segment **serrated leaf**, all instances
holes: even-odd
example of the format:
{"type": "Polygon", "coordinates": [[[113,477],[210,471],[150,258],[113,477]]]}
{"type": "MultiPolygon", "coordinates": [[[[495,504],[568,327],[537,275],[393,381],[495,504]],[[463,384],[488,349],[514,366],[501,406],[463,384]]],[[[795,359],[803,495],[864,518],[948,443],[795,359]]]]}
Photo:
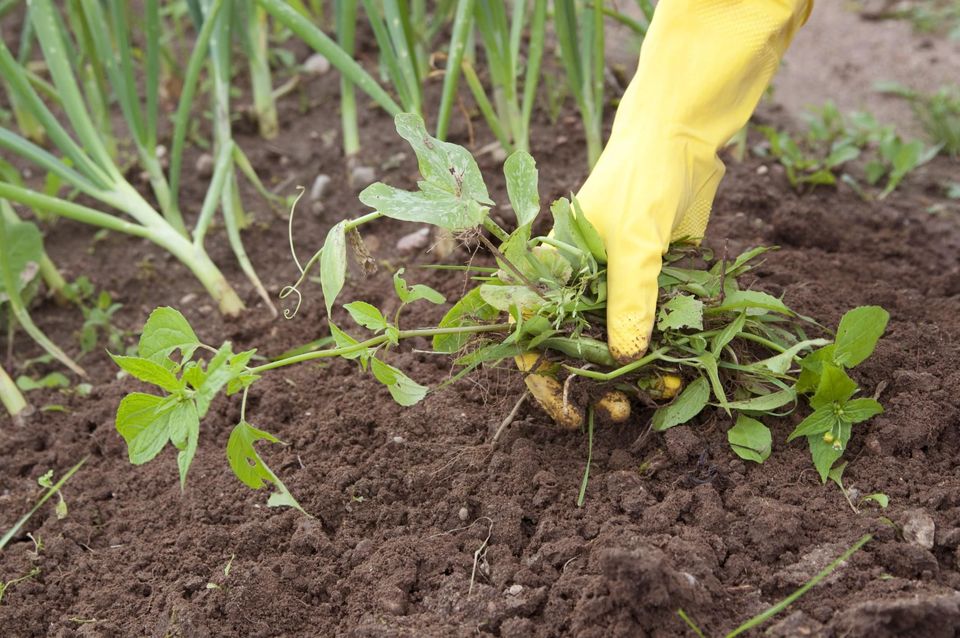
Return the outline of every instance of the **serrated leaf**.
{"type": "Polygon", "coordinates": [[[884,411],[880,403],[871,398],[860,398],[848,401],[841,407],[841,418],[852,423],[858,423],[866,421],[884,411]]]}
{"type": "Polygon", "coordinates": [[[831,430],[836,425],[837,421],[836,415],[830,407],[825,407],[815,410],[802,421],[793,431],[788,437],[787,442],[791,441],[801,436],[809,436],[822,434],[831,430]]]}
{"type": "Polygon", "coordinates": [[[831,364],[824,364],[822,369],[817,391],[810,401],[811,406],[816,409],[834,404],[841,404],[846,402],[854,395],[858,388],[856,382],[851,379],[843,369],[831,364]]]}
{"type": "Polygon", "coordinates": [[[127,444],[129,461],[135,465],[143,464],[154,458],[163,448],[169,439],[169,421],[168,417],[172,407],[163,408],[164,398],[143,393],[131,393],[124,397],[118,407],[115,422],[116,428],[127,444]]]}
{"type": "MultiPolygon", "coordinates": [[[[448,310],[437,326],[441,328],[466,327],[479,325],[494,320],[500,312],[488,304],[481,298],[479,286],[471,290],[448,310]]],[[[450,354],[459,352],[463,347],[473,336],[467,333],[458,334],[438,334],[433,337],[433,351],[450,354]]]]}
{"type": "Polygon", "coordinates": [[[376,332],[385,329],[387,325],[387,321],[379,309],[366,302],[360,301],[355,301],[344,305],[345,308],[357,324],[368,329],[376,332]]]}
{"type": "Polygon", "coordinates": [[[530,312],[544,304],[544,299],[527,287],[519,285],[482,284],[479,288],[480,297],[489,305],[501,311],[508,311],[515,307],[522,312],[530,312]]]}
{"type": "Polygon", "coordinates": [[[416,404],[426,396],[428,388],[417,383],[408,377],[400,370],[373,357],[371,361],[371,369],[376,379],[387,387],[391,395],[398,404],[405,407],[416,404]]]}
{"type": "Polygon", "coordinates": [[[168,421],[170,441],[179,451],[177,459],[181,487],[182,491],[185,487],[187,474],[197,448],[199,432],[199,417],[195,403],[191,401],[183,401],[171,412],[168,421]]]}
{"type": "Polygon", "coordinates": [[[685,295],[677,295],[662,305],[658,313],[657,329],[661,331],[676,330],[682,328],[693,328],[699,330],[703,330],[703,302],[691,296],[685,295]]]}
{"type": "Polygon", "coordinates": [[[345,231],[346,219],[335,225],[329,230],[324,243],[320,259],[321,270],[320,275],[321,288],[327,313],[329,317],[335,300],[342,290],[345,282],[347,265],[347,257],[345,231]]]}
{"type": "Polygon", "coordinates": [[[700,376],[684,389],[671,404],[658,408],[655,413],[652,420],[653,430],[662,431],[687,422],[701,412],[708,402],[710,395],[710,386],[706,378],[700,376]]]}
{"type": "Polygon", "coordinates": [[[761,463],[767,459],[771,453],[772,437],[769,429],[759,421],[743,415],[739,415],[735,424],[728,432],[728,440],[734,452],[743,459],[761,463]]]}
{"type": "Polygon", "coordinates": [[[528,153],[522,150],[513,152],[504,162],[504,172],[508,197],[516,215],[519,228],[531,224],[540,212],[540,201],[538,191],[538,173],[534,158],[528,153]]]}
{"type": "Polygon", "coordinates": [[[181,388],[181,384],[174,373],[158,363],[142,357],[124,356],[108,353],[114,362],[123,370],[138,380],[155,385],[169,392],[175,392],[181,388]]]}
{"type": "Polygon", "coordinates": [[[889,312],[878,306],[862,306],[848,311],[841,319],[835,340],[836,346],[834,354],[834,361],[839,365],[849,368],[854,367],[869,357],[875,348],[877,342],[884,331],[889,320],[889,312]]]}
{"type": "Polygon", "coordinates": [[[246,366],[256,351],[250,350],[233,355],[231,344],[226,341],[207,365],[205,378],[195,395],[199,417],[202,419],[206,414],[210,404],[223,387],[232,380],[246,373],[246,366]]]}
{"type": "Polygon", "coordinates": [[[306,513],[282,482],[263,461],[254,447],[255,441],[265,440],[272,443],[281,443],[281,441],[271,434],[256,428],[245,421],[242,421],[235,426],[230,435],[227,446],[227,458],[232,469],[240,481],[254,489],[259,489],[269,482],[275,487],[277,497],[268,499],[268,506],[283,505],[293,507],[306,514],[306,513]]]}
{"type": "Polygon", "coordinates": [[[189,359],[200,343],[189,323],[180,312],[170,307],[160,307],[153,311],[145,324],[139,341],[138,352],[139,356],[160,363],[159,359],[167,358],[174,350],[179,349],[183,360],[189,359]]]}
{"type": "Polygon", "coordinates": [[[420,284],[416,284],[410,287],[402,276],[405,270],[401,267],[394,275],[393,280],[396,293],[403,303],[411,303],[420,300],[425,300],[434,304],[440,304],[445,303],[446,299],[441,293],[428,286],[420,284]]]}

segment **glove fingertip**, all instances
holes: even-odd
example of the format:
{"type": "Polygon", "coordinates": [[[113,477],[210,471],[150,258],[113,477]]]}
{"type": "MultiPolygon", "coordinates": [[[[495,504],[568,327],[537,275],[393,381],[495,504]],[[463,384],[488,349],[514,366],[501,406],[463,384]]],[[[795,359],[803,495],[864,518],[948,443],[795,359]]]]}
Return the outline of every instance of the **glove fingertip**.
{"type": "Polygon", "coordinates": [[[646,320],[639,314],[632,314],[608,317],[608,346],[612,357],[619,363],[626,364],[641,358],[646,352],[648,348],[652,331],[652,321],[646,320]]]}

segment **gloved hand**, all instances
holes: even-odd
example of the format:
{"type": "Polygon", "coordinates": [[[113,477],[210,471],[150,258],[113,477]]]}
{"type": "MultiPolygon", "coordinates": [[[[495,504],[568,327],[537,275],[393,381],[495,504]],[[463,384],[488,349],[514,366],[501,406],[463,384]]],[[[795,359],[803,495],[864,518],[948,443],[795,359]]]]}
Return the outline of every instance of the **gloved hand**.
{"type": "MultiPolygon", "coordinates": [[[[638,68],[619,105],[609,142],[577,197],[584,213],[603,238],[608,258],[607,332],[610,352],[617,361],[626,363],[641,357],[648,348],[655,316],[662,257],[672,240],[702,238],[724,166],[717,156],[718,150],[745,125],[774,74],[789,43],[812,9],[813,0],[663,0],[658,4],[641,50],[638,68]]],[[[556,397],[547,397],[548,385],[528,374],[527,386],[542,405],[556,404],[556,397]]]]}

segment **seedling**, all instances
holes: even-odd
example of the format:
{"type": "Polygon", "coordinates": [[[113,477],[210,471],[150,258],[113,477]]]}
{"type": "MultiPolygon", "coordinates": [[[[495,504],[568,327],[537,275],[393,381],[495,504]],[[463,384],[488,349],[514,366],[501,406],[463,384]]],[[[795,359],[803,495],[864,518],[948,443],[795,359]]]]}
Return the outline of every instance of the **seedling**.
{"type": "Polygon", "coordinates": [[[67,505],[60,492],[66,483],[82,466],[87,461],[85,457],[65,473],[56,483],[52,483],[52,469],[38,479],[38,484],[47,489],[30,511],[23,515],[0,539],[0,551],[4,548],[20,531],[29,519],[42,507],[45,502],[55,494],[61,495],[57,510],[58,519],[64,518],[67,513],[67,505]]]}
{"type": "Polygon", "coordinates": [[[393,350],[410,337],[431,337],[435,352],[449,355],[460,369],[454,380],[481,366],[509,362],[525,351],[540,353],[536,371],[564,382],[572,405],[587,405],[612,388],[660,405],[652,414],[652,429],[660,431],[689,422],[709,406],[717,407],[734,422],[729,439],[735,454],[760,464],[771,454],[772,436],[763,420],[790,414],[805,395],[814,411],[790,436],[806,438],[822,482],[848,445],[853,426],[882,410],[876,400],[857,397],[858,385],[846,374],[871,354],[889,319],[880,307],[860,307],[844,315],[834,340],[807,336],[806,329],[818,326],[769,293],[743,288],[738,281],[769,248],[754,248],[729,261],[692,247],[675,246],[666,256],[660,279],[660,310],[649,353],[633,363],[619,367],[608,352],[603,329],[606,305],[606,257],[602,240],[571,197],[552,204],[553,234],[534,237],[532,227],[541,210],[534,159],[522,150],[512,154],[504,165],[508,197],[516,217],[517,227],[509,233],[490,217],[492,202],[477,164],[467,150],[429,136],[420,117],[404,113],[396,118],[397,130],[417,154],[422,178],[415,192],[377,183],[362,191],[359,199],[376,211],[332,226],[323,247],[303,267],[290,241],[301,278],[282,293],[295,296],[313,268],[319,265],[321,290],[329,314],[345,286],[347,262],[347,234],[380,216],[435,225],[487,246],[497,268],[466,266],[478,284],[454,304],[436,327],[408,329],[402,313],[412,303],[445,303],[443,296],[425,285],[409,285],[402,270],[393,276],[400,308],[391,316],[361,299],[342,304],[357,329],[328,322],[336,347],[304,352],[250,367],[253,351],[234,354],[229,343],[217,349],[201,344],[183,316],[171,308],[156,309],[144,328],[137,357],[113,357],[132,376],[162,388],[163,395],[130,394],[120,404],[116,425],[127,441],[132,463],[142,463],[157,455],[169,439],[179,450],[181,482],[196,448],[200,421],[214,396],[226,387],[228,394],[242,391],[241,419],[227,447],[233,470],[252,488],[273,482],[272,504],[299,505],[252,449],[253,440],[276,438],[249,425],[244,419],[247,391],[263,373],[288,365],[334,357],[352,360],[384,385],[396,402],[407,407],[422,400],[430,390],[390,363],[393,350]],[[200,350],[216,353],[206,364],[193,359],[200,350]],[[681,377],[686,387],[677,396],[672,381],[681,377]],[[233,462],[244,457],[253,465],[233,462]]]}
{"type": "Polygon", "coordinates": [[[40,567],[33,567],[29,572],[17,578],[4,582],[0,581],[0,603],[2,603],[4,594],[12,587],[17,584],[38,576],[41,572],[40,567]]]}
{"type": "Polygon", "coordinates": [[[941,150],[939,146],[927,148],[920,140],[903,140],[892,126],[881,125],[872,115],[862,112],[843,115],[831,101],[824,106],[807,117],[808,129],[802,137],[796,138],[789,133],[767,126],[757,127],[767,138],[768,147],[759,146],[754,149],[760,156],[771,155],[783,165],[789,182],[798,192],[807,187],[836,185],[839,177],[865,199],[871,196],[850,172],[844,172],[851,163],[859,159],[865,159],[862,178],[869,186],[879,186],[886,179],[876,198],[883,199],[899,186],[905,176],[919,166],[931,160],[941,150]]]}
{"type": "MultiPolygon", "coordinates": [[[[898,96],[909,101],[913,109],[916,118],[931,141],[948,154],[954,157],[960,155],[960,86],[942,86],[935,93],[925,94],[894,82],[885,82],[877,84],[877,88],[880,92],[898,96]]],[[[960,8],[957,8],[957,17],[960,21],[960,8]]]]}

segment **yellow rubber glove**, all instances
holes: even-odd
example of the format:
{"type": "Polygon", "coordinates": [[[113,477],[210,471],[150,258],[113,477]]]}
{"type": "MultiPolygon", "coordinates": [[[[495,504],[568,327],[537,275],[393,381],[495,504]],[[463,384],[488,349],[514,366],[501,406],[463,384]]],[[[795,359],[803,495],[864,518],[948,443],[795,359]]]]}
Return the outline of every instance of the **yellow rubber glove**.
{"type": "Polygon", "coordinates": [[[718,150],[745,125],[771,79],[787,46],[812,9],[812,0],[660,0],[641,50],[638,68],[619,105],[609,142],[578,196],[583,211],[604,239],[608,258],[607,342],[614,358],[624,363],[637,359],[647,350],[654,322],[662,257],[671,241],[686,237],[697,241],[702,238],[724,166],[717,156],[718,150]]]}
{"type": "MultiPolygon", "coordinates": [[[[641,50],[638,68],[619,105],[609,142],[577,197],[584,212],[604,240],[608,258],[607,342],[613,357],[624,364],[640,357],[648,348],[654,322],[662,257],[674,239],[702,239],[724,166],[717,156],[718,150],[745,125],[767,87],[797,29],[807,20],[814,0],[660,0],[641,50]]],[[[576,428],[583,424],[583,409],[567,401],[560,382],[547,372],[530,371],[539,356],[531,352],[516,359],[529,390],[546,412],[562,427],[576,428]]],[[[602,399],[612,401],[620,420],[629,416],[629,405],[624,396],[612,396],[602,399]]],[[[666,398],[679,390],[675,377],[666,398]]]]}

